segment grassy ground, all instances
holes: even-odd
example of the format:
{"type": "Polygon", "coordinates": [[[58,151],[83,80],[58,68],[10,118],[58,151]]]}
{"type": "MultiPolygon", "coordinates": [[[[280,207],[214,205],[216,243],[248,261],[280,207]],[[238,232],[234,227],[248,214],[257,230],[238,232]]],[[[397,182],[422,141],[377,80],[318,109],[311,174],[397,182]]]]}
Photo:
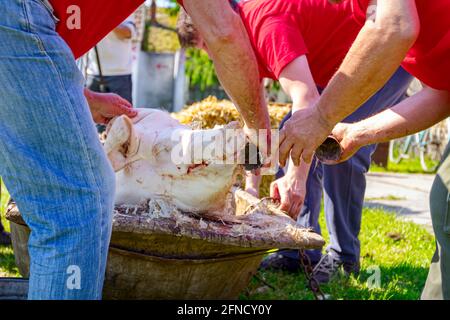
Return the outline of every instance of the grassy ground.
{"type": "MultiPolygon", "coordinates": [[[[13,251],[11,247],[0,246],[0,277],[18,277],[19,275],[18,270],[15,263],[13,251]]],[[[4,214],[9,196],[6,193],[6,189],[2,185],[2,197],[0,200],[0,211],[1,221],[6,230],[9,231],[9,224],[4,218],[4,214]]]]}
{"type": "Polygon", "coordinates": [[[421,166],[419,158],[414,158],[412,159],[404,159],[398,164],[397,164],[390,162],[388,163],[388,167],[386,168],[381,167],[375,164],[372,164],[370,168],[370,172],[384,172],[407,173],[419,173],[424,174],[427,172],[424,172],[421,166]]]}
{"type": "MultiPolygon", "coordinates": [[[[426,279],[429,265],[434,249],[434,241],[432,236],[418,225],[400,220],[393,214],[377,209],[366,209],[363,214],[362,228],[360,237],[362,249],[361,254],[362,269],[360,276],[347,279],[338,276],[331,284],[322,287],[325,294],[331,299],[371,300],[400,299],[418,299],[426,279]],[[376,270],[380,270],[380,277],[379,288],[370,285],[374,283],[373,276],[376,270]]],[[[313,299],[313,295],[306,287],[305,277],[302,273],[290,274],[285,272],[266,271],[259,272],[259,276],[276,289],[270,289],[255,278],[246,292],[242,295],[242,299],[313,299]]],[[[328,240],[328,235],[325,228],[321,229],[325,231],[324,237],[328,240]]],[[[325,223],[322,218],[321,225],[325,227],[325,223]]]]}
{"type": "MultiPolygon", "coordinates": [[[[330,284],[323,287],[323,291],[332,299],[418,299],[426,278],[430,260],[434,249],[433,237],[426,231],[420,227],[412,223],[400,221],[394,214],[376,209],[365,209],[364,211],[360,238],[362,246],[362,269],[361,274],[358,278],[353,277],[347,280],[343,278],[338,278],[330,284]],[[378,268],[380,272],[380,288],[373,288],[369,286],[372,273],[378,268]]],[[[266,271],[259,272],[259,276],[276,289],[270,289],[255,277],[246,291],[241,295],[241,299],[313,299],[311,292],[307,289],[304,275],[300,273],[296,274],[290,274],[283,272],[266,271]]],[[[19,276],[14,260],[13,252],[10,247],[0,247],[0,277],[14,277],[19,276]]],[[[322,217],[321,223],[325,238],[328,239],[324,221],[322,217]]],[[[6,204],[6,196],[2,200],[2,209],[6,204]]],[[[9,229],[9,225],[2,219],[3,224],[9,229]]]]}

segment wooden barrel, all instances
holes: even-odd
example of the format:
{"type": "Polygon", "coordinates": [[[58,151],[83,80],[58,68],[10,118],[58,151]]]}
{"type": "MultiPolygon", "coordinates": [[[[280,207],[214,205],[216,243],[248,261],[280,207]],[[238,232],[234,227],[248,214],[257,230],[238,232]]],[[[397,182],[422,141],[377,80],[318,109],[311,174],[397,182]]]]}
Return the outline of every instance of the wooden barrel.
{"type": "MultiPolygon", "coordinates": [[[[236,299],[246,287],[258,268],[261,261],[267,250],[274,248],[321,248],[325,243],[320,236],[306,229],[297,226],[293,220],[272,208],[264,207],[258,210],[259,201],[241,190],[235,190],[233,197],[234,215],[208,221],[202,216],[178,212],[170,216],[146,215],[151,208],[145,207],[140,211],[116,208],[113,220],[113,231],[110,246],[103,295],[105,299],[236,299]],[[267,209],[271,213],[264,213],[267,209]]],[[[28,277],[29,269],[29,260],[27,244],[30,231],[21,218],[17,207],[11,206],[8,210],[7,217],[11,223],[12,241],[19,270],[24,277],[28,277]]]]}
{"type": "MultiPolygon", "coordinates": [[[[146,300],[169,299],[236,299],[255,273],[266,251],[237,252],[234,246],[215,246],[214,250],[207,245],[205,246],[205,252],[194,249],[190,238],[170,239],[161,235],[160,242],[175,241],[181,247],[191,246],[191,251],[187,251],[187,257],[165,257],[152,254],[135,252],[134,249],[120,249],[114,247],[114,240],[110,246],[103,295],[105,299],[113,300],[120,299],[146,300]],[[188,256],[199,256],[203,255],[206,257],[194,259],[188,256]]],[[[24,278],[29,278],[29,257],[27,245],[30,229],[26,226],[10,222],[13,245],[16,261],[19,271],[24,278]]],[[[15,284],[7,291],[3,292],[5,297],[15,299],[15,292],[18,297],[27,298],[24,283],[11,281],[8,283],[15,284]]],[[[0,296],[2,288],[0,284],[0,296]]],[[[160,238],[156,236],[156,241],[160,238]]]]}

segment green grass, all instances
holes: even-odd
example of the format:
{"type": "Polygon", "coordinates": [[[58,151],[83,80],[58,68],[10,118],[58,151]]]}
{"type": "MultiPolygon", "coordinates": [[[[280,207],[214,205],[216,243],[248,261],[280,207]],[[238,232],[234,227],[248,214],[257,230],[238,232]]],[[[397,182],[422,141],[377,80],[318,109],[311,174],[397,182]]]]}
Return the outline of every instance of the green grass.
{"type": "MultiPolygon", "coordinates": [[[[13,251],[11,247],[0,246],[0,277],[18,277],[20,276],[17,268],[15,262],[13,251]]],[[[6,188],[2,184],[2,196],[0,200],[0,211],[1,221],[6,230],[6,231],[10,231],[9,224],[4,217],[5,212],[8,199],[9,201],[9,196],[6,191],[6,188]]]]}
{"type": "Polygon", "coordinates": [[[387,168],[382,167],[375,164],[372,164],[370,168],[370,172],[383,172],[406,173],[413,173],[430,174],[425,172],[424,172],[421,166],[419,158],[415,158],[411,159],[404,159],[398,164],[394,164],[396,163],[389,162],[387,168]]]}
{"type": "MultiPolygon", "coordinates": [[[[388,299],[415,300],[419,298],[427,276],[430,261],[435,247],[433,237],[425,230],[416,224],[399,220],[394,214],[388,213],[380,209],[371,209],[365,208],[363,215],[362,228],[360,236],[361,244],[361,257],[362,269],[359,277],[352,277],[348,279],[344,277],[338,277],[330,284],[322,286],[322,290],[331,299],[358,300],[384,300],[388,299]],[[372,288],[368,285],[368,281],[373,273],[371,267],[379,268],[381,272],[380,288],[372,288]]],[[[241,296],[242,299],[314,299],[312,293],[307,289],[305,277],[302,273],[294,274],[277,271],[260,271],[258,276],[275,288],[275,290],[265,287],[257,278],[253,279],[246,293],[241,296]]],[[[324,235],[328,242],[327,228],[322,228],[324,235]]],[[[325,226],[323,218],[320,225],[325,226]]]]}
{"type": "MultiPolygon", "coordinates": [[[[432,236],[421,227],[415,224],[399,220],[394,214],[378,209],[366,209],[363,214],[362,228],[360,237],[362,250],[361,255],[362,268],[360,276],[347,279],[343,277],[337,279],[322,288],[324,292],[332,299],[367,299],[371,300],[386,299],[418,299],[426,279],[429,265],[434,249],[434,241],[432,236]],[[374,265],[381,270],[381,288],[371,289],[368,285],[367,281],[371,275],[370,270],[374,265]]],[[[259,276],[276,289],[265,288],[259,279],[253,278],[245,293],[241,294],[241,299],[314,299],[312,294],[307,288],[303,273],[293,274],[271,271],[259,272],[259,276]]],[[[0,247],[0,277],[15,277],[19,276],[14,260],[13,252],[10,247],[0,247]]],[[[325,239],[329,240],[322,213],[321,224],[325,239]]],[[[8,229],[9,225],[5,220],[2,209],[2,221],[8,229]]],[[[2,208],[6,207],[6,197],[2,198],[2,208]]]]}
{"type": "Polygon", "coordinates": [[[400,197],[393,195],[389,195],[381,197],[365,198],[365,201],[378,201],[382,200],[395,201],[407,200],[407,198],[405,197],[400,197]]]}

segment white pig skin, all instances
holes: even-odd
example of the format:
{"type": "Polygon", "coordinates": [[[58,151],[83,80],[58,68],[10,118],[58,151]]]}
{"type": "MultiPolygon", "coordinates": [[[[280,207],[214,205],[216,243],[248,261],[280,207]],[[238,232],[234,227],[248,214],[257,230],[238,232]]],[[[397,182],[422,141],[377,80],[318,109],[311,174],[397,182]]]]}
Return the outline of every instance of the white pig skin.
{"type": "Polygon", "coordinates": [[[232,164],[218,164],[213,162],[219,158],[225,160],[236,159],[238,154],[245,146],[245,136],[242,129],[238,129],[237,124],[233,123],[226,127],[209,130],[193,130],[189,127],[182,125],[166,112],[155,109],[138,109],[138,116],[132,119],[125,116],[121,116],[113,120],[108,129],[104,148],[116,172],[116,204],[137,205],[148,199],[163,198],[169,200],[181,210],[191,212],[204,212],[218,210],[224,205],[226,196],[235,181],[235,176],[242,169],[234,160],[232,164]],[[202,159],[195,158],[197,165],[189,164],[175,164],[171,157],[174,147],[186,151],[192,150],[192,136],[201,139],[207,135],[211,136],[222,135],[227,128],[235,129],[234,136],[236,147],[211,157],[205,156],[200,152],[202,159]],[[184,139],[181,147],[172,137],[176,129],[184,139]]]}

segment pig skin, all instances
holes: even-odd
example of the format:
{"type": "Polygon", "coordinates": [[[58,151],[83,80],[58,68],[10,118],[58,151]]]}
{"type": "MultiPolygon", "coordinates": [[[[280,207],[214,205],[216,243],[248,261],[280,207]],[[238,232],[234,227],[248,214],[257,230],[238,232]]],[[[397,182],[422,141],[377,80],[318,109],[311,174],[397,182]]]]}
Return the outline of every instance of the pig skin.
{"type": "Polygon", "coordinates": [[[208,130],[193,130],[189,127],[181,124],[166,112],[155,109],[138,109],[138,116],[132,119],[125,116],[120,116],[112,121],[107,130],[107,136],[104,147],[107,154],[116,173],[116,205],[137,205],[149,199],[164,199],[172,203],[182,211],[202,213],[220,210],[225,204],[226,196],[234,183],[237,174],[242,171],[242,166],[235,164],[218,164],[213,161],[219,158],[223,160],[232,158],[235,160],[240,151],[245,148],[245,137],[243,130],[239,128],[237,123],[233,123],[225,127],[208,130]],[[181,136],[189,139],[183,140],[182,150],[189,150],[193,147],[189,142],[192,136],[200,137],[220,135],[228,128],[235,129],[235,143],[237,147],[232,150],[226,150],[221,154],[214,154],[214,158],[196,159],[196,164],[175,164],[171,158],[172,149],[180,145],[171,139],[175,130],[179,130],[181,136]]]}

